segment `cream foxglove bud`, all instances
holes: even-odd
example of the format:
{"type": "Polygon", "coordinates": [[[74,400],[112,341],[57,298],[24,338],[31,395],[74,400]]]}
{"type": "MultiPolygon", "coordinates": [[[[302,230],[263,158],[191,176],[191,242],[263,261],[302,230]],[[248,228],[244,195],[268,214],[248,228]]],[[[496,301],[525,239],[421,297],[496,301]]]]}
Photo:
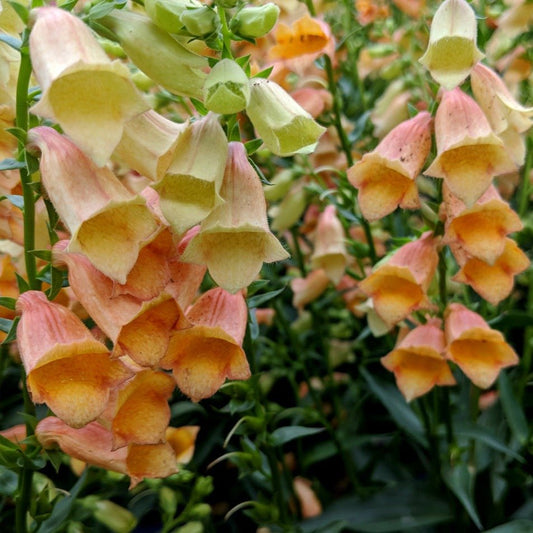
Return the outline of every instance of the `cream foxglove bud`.
{"type": "Polygon", "coordinates": [[[278,6],[272,3],[268,3],[261,6],[244,6],[232,19],[230,25],[231,30],[239,36],[252,39],[262,37],[271,31],[278,19],[280,10],[278,6]]]}
{"type": "Polygon", "coordinates": [[[146,13],[157,26],[168,33],[179,34],[185,33],[183,30],[184,26],[180,18],[181,15],[185,10],[193,8],[200,8],[204,5],[197,0],[145,0],[144,5],[146,13]]]}

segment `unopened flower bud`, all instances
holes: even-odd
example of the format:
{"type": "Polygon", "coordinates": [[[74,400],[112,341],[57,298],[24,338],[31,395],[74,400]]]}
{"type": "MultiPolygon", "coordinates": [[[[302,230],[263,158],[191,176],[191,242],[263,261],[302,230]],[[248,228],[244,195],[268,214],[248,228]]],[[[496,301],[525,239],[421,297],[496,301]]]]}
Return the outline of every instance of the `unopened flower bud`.
{"type": "Polygon", "coordinates": [[[236,113],[243,110],[247,106],[250,96],[250,91],[248,78],[242,69],[235,61],[228,59],[222,59],[213,68],[209,74],[204,85],[204,103],[209,110],[222,114],[227,114],[236,113]]]}
{"type": "Polygon", "coordinates": [[[193,8],[200,8],[204,5],[197,0],[145,0],[144,4],[146,13],[157,26],[169,33],[180,34],[184,33],[184,25],[180,18],[181,14],[188,9],[193,8]]]}
{"type": "Polygon", "coordinates": [[[180,20],[185,28],[187,33],[196,37],[205,37],[211,35],[217,29],[217,17],[215,11],[208,6],[203,5],[203,6],[195,8],[191,8],[184,10],[180,16],[180,20]]]}
{"type": "Polygon", "coordinates": [[[268,3],[261,6],[247,6],[240,10],[232,19],[230,25],[231,30],[240,36],[247,38],[258,38],[263,36],[270,32],[276,23],[280,10],[278,6],[272,3],[268,3]]]}
{"type": "Polygon", "coordinates": [[[106,526],[115,533],[128,533],[134,529],[137,523],[135,515],[125,508],[118,505],[108,500],[99,500],[94,506],[94,517],[97,521],[106,526]]]}

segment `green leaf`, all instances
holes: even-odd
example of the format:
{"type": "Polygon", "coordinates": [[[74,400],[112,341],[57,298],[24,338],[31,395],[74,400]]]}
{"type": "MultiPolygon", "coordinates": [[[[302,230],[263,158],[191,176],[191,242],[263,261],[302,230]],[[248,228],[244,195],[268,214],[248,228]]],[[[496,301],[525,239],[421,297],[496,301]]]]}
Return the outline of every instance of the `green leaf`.
{"type": "Polygon", "coordinates": [[[15,273],[19,293],[22,293],[27,291],[31,289],[27,281],[21,276],[17,273],[15,273]]]}
{"type": "Polygon", "coordinates": [[[50,262],[52,259],[52,254],[50,250],[32,250],[28,252],[40,259],[50,262]]]}
{"type": "Polygon", "coordinates": [[[11,170],[16,169],[25,168],[26,166],[25,162],[22,162],[12,158],[6,158],[0,162],[0,171],[11,170]]]}
{"type": "Polygon", "coordinates": [[[265,293],[256,295],[251,297],[247,299],[248,308],[255,308],[259,307],[277,296],[282,293],[286,289],[283,286],[282,288],[265,293]]]}
{"type": "Polygon", "coordinates": [[[10,1],[8,2],[15,11],[17,14],[26,25],[28,24],[29,14],[29,10],[23,5],[15,1],[10,1]]]}
{"type": "Polygon", "coordinates": [[[62,499],[55,505],[51,514],[40,526],[37,530],[38,533],[56,533],[62,530],[68,518],[80,492],[86,481],[88,469],[85,469],[77,482],[72,488],[68,496],[67,496],[62,499]]]}
{"type": "Polygon", "coordinates": [[[6,34],[0,34],[0,41],[3,42],[12,48],[18,51],[20,51],[22,44],[21,40],[6,34]]]}
{"type": "Polygon", "coordinates": [[[262,78],[267,79],[270,75],[273,69],[273,67],[271,66],[259,72],[252,77],[255,78],[262,78]]]}
{"type": "Polygon", "coordinates": [[[254,153],[260,148],[263,143],[262,139],[253,139],[253,140],[246,142],[244,145],[246,149],[247,155],[250,156],[254,153]]]}
{"type": "Polygon", "coordinates": [[[193,105],[195,109],[199,114],[203,116],[207,115],[208,111],[207,109],[201,101],[194,98],[190,98],[190,100],[193,105]]]}
{"type": "Polygon", "coordinates": [[[0,306],[4,307],[11,310],[15,310],[16,304],[16,299],[8,297],[0,297],[0,306]]]}
{"type": "Polygon", "coordinates": [[[18,484],[18,477],[16,473],[1,465],[0,466],[0,495],[5,496],[13,496],[17,488],[18,484]]]}
{"type": "MultiPolygon", "coordinates": [[[[14,320],[10,321],[11,322],[11,326],[9,330],[7,331],[7,335],[6,337],[1,344],[6,344],[16,339],[17,327],[18,323],[20,319],[20,316],[16,316],[14,320]]],[[[5,319],[0,319],[0,320],[4,320],[5,319]]]]}
{"type": "Polygon", "coordinates": [[[370,375],[367,370],[363,368],[361,372],[370,389],[378,398],[387,410],[398,426],[415,439],[418,443],[427,448],[428,444],[425,436],[423,427],[420,421],[409,405],[399,391],[394,385],[378,380],[370,375]]]}
{"type": "Polygon", "coordinates": [[[24,206],[24,201],[23,196],[19,195],[5,195],[4,197],[10,201],[14,206],[22,210],[23,210],[24,206]]]}
{"type": "Polygon", "coordinates": [[[2,332],[7,333],[11,330],[13,324],[13,320],[10,319],[0,318],[0,331],[4,331],[2,332]]]}
{"type": "Polygon", "coordinates": [[[87,15],[88,19],[97,20],[107,15],[116,8],[115,2],[107,2],[103,1],[92,6],[87,15]]]}
{"type": "Polygon", "coordinates": [[[446,484],[459,500],[478,529],[483,529],[481,522],[474,504],[473,497],[474,476],[470,472],[465,463],[461,463],[455,466],[444,468],[442,474],[443,479],[446,484]]]}
{"type": "Polygon", "coordinates": [[[324,431],[324,428],[312,428],[301,426],[286,426],[275,429],[271,435],[271,439],[272,445],[276,446],[280,446],[293,440],[307,436],[313,435],[318,433],[324,431]]]}
{"type": "Polygon", "coordinates": [[[500,400],[508,423],[512,433],[521,446],[526,446],[529,434],[528,425],[523,409],[514,393],[507,373],[501,372],[498,379],[498,387],[500,394],[500,400]]]}
{"type": "Polygon", "coordinates": [[[64,279],[63,275],[63,271],[51,266],[50,271],[50,278],[51,284],[50,288],[46,292],[47,297],[51,302],[56,297],[63,287],[63,283],[64,279]]]}
{"type": "Polygon", "coordinates": [[[15,137],[20,141],[25,144],[26,142],[27,133],[24,129],[16,127],[10,127],[12,128],[7,128],[3,131],[5,131],[9,133],[15,137]]]}
{"type": "Polygon", "coordinates": [[[529,326],[533,326],[533,315],[525,311],[511,310],[502,313],[488,322],[491,327],[502,330],[509,328],[524,328],[529,326]]]}
{"type": "Polygon", "coordinates": [[[533,530],[533,521],[525,519],[519,519],[507,523],[485,531],[485,533],[531,533],[533,530]]]}

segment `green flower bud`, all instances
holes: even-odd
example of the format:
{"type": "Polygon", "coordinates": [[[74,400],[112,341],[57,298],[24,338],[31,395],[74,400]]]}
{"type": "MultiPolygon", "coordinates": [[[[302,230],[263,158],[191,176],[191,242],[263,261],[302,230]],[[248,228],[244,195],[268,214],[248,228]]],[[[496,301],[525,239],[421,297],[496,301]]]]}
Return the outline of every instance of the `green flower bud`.
{"type": "Polygon", "coordinates": [[[204,97],[204,105],[211,111],[222,114],[227,114],[236,113],[243,110],[249,102],[250,94],[249,80],[242,68],[234,61],[230,59],[222,59],[213,68],[209,74],[203,87],[204,97]]]}
{"type": "Polygon", "coordinates": [[[190,8],[183,11],[180,16],[180,20],[188,34],[197,37],[206,37],[214,33],[217,28],[217,16],[214,10],[207,6],[202,6],[195,8],[190,8]]]}
{"type": "Polygon", "coordinates": [[[92,509],[94,518],[99,522],[108,528],[114,533],[129,533],[137,526],[137,518],[128,510],[108,500],[99,500],[97,501],[86,499],[83,504],[88,508],[92,509]]]}
{"type": "Polygon", "coordinates": [[[272,3],[268,3],[261,6],[247,6],[240,10],[232,19],[230,23],[230,29],[239,36],[252,39],[262,37],[271,31],[277,21],[280,10],[278,6],[272,3]]]}
{"type": "Polygon", "coordinates": [[[174,490],[169,487],[163,486],[159,492],[159,502],[160,506],[164,513],[172,517],[175,513],[179,502],[178,492],[174,490]]]}
{"type": "Polygon", "coordinates": [[[189,522],[185,525],[176,530],[175,533],[203,533],[205,530],[201,522],[197,521],[191,521],[193,522],[189,522]]]}
{"type": "Polygon", "coordinates": [[[196,505],[190,510],[190,516],[197,519],[202,519],[207,517],[210,516],[211,512],[211,506],[205,503],[200,503],[196,505]]]}
{"type": "Polygon", "coordinates": [[[325,128],[316,123],[310,114],[301,107],[282,87],[271,81],[260,78],[256,78],[251,81],[251,95],[246,111],[259,136],[270,151],[279,156],[289,156],[298,153],[311,153],[315,148],[319,138],[324,133],[325,128]]]}
{"type": "Polygon", "coordinates": [[[184,25],[180,18],[181,14],[186,10],[192,8],[202,8],[203,4],[197,0],[145,0],[144,4],[146,13],[155,24],[160,28],[170,33],[181,34],[188,34],[184,29],[184,25]]]}

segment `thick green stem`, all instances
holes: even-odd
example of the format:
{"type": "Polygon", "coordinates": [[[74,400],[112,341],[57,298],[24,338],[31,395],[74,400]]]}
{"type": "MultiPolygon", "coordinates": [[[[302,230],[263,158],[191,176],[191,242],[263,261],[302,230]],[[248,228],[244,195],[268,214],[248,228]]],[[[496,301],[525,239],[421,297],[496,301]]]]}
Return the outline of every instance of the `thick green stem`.
{"type": "Polygon", "coordinates": [[[533,167],[533,136],[529,135],[526,140],[526,153],[527,155],[523,170],[521,187],[519,199],[518,214],[523,219],[527,212],[529,203],[529,198],[531,193],[530,174],[533,167]]]}

